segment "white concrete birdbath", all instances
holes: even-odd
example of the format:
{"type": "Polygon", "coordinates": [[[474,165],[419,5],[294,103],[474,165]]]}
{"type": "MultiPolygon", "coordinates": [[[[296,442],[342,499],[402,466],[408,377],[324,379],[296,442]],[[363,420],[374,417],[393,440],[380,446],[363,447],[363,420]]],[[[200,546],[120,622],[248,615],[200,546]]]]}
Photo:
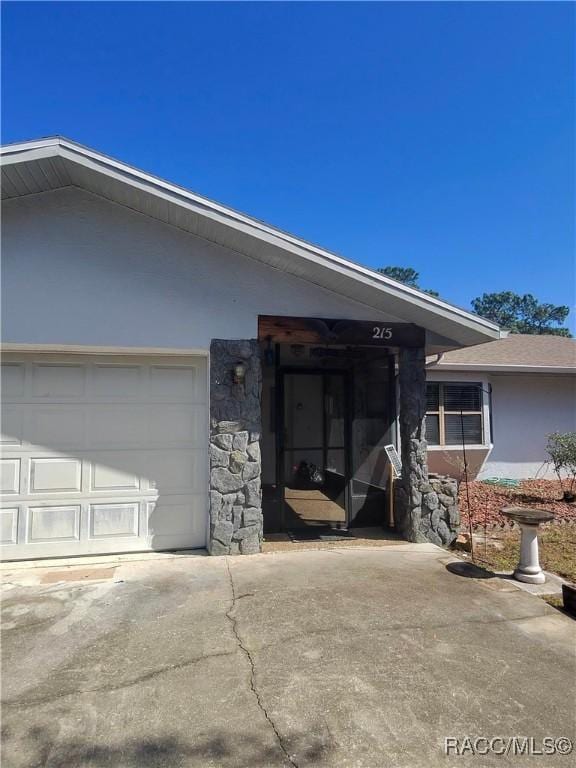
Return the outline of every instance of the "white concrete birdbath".
{"type": "Polygon", "coordinates": [[[548,522],[554,519],[554,515],[550,512],[542,509],[510,506],[501,509],[501,513],[518,524],[521,530],[520,555],[519,563],[513,574],[515,579],[525,583],[540,584],[545,583],[546,577],[539,564],[538,535],[538,528],[541,523],[548,522]]]}

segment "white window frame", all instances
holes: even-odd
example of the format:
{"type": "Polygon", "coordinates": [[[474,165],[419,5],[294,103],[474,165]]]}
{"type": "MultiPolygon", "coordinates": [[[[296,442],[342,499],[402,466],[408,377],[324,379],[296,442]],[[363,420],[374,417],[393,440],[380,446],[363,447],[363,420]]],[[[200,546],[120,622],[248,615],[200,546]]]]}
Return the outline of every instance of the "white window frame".
{"type": "MultiPolygon", "coordinates": [[[[481,413],[482,437],[482,443],[466,444],[466,448],[485,448],[492,447],[490,416],[490,382],[486,376],[471,375],[469,379],[460,372],[437,372],[427,371],[427,384],[448,385],[456,384],[461,385],[477,385],[480,389],[480,410],[470,411],[463,411],[463,415],[481,413]]],[[[460,446],[456,444],[448,444],[444,443],[445,433],[445,427],[444,416],[448,413],[455,413],[459,415],[461,411],[445,411],[443,407],[443,396],[441,392],[438,411],[425,411],[427,413],[439,415],[439,434],[440,440],[439,444],[427,444],[428,451],[444,451],[458,450],[460,446]]]]}

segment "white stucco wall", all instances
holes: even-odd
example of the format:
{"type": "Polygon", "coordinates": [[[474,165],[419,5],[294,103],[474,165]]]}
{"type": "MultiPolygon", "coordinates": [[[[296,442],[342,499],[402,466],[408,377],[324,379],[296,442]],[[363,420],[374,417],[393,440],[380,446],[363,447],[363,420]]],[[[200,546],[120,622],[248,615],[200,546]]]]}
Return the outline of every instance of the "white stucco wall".
{"type": "Polygon", "coordinates": [[[3,214],[2,258],[2,330],[5,343],[207,349],[212,338],[256,338],[258,314],[294,315],[359,319],[390,319],[377,311],[194,236],[83,191],[69,188],[5,202],[3,214]]]}
{"type": "Polygon", "coordinates": [[[519,374],[515,375],[505,375],[491,374],[493,396],[493,448],[479,478],[492,477],[526,478],[531,477],[554,477],[553,471],[542,467],[546,459],[545,448],[548,434],[555,431],[565,432],[576,430],[576,375],[519,374]]]}
{"type": "MultiPolygon", "coordinates": [[[[490,397],[483,393],[485,446],[467,446],[470,477],[476,476],[480,479],[495,477],[522,479],[534,477],[543,478],[555,478],[552,468],[545,466],[547,435],[555,431],[565,432],[576,430],[576,375],[556,374],[513,374],[461,372],[430,370],[427,376],[428,381],[465,381],[481,383],[485,390],[491,389],[491,420],[490,415],[490,397]],[[491,421],[492,442],[489,441],[491,421]]],[[[459,448],[428,447],[429,467],[431,471],[453,475],[457,474],[462,452],[459,448]]]]}

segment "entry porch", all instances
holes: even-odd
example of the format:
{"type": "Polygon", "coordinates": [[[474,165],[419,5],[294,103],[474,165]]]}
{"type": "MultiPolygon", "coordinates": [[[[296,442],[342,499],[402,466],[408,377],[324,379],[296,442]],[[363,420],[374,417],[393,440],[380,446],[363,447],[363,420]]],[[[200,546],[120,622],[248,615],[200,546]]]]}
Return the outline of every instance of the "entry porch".
{"type": "Polygon", "coordinates": [[[455,537],[458,521],[455,484],[444,478],[432,478],[428,475],[424,429],[426,405],[425,373],[426,331],[413,324],[259,316],[258,339],[242,341],[213,340],[211,347],[211,551],[218,554],[259,552],[264,534],[282,532],[341,533],[372,526],[386,529],[408,540],[447,544],[455,537]]]}

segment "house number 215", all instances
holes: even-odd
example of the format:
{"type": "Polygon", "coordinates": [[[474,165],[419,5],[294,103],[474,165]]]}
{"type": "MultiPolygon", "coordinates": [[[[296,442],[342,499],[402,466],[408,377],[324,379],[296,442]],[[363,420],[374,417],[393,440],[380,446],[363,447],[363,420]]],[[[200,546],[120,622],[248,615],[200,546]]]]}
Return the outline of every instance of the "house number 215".
{"type": "Polygon", "coordinates": [[[392,338],[392,329],[387,327],[383,327],[375,326],[373,329],[373,334],[372,339],[383,339],[388,340],[392,338]]]}

